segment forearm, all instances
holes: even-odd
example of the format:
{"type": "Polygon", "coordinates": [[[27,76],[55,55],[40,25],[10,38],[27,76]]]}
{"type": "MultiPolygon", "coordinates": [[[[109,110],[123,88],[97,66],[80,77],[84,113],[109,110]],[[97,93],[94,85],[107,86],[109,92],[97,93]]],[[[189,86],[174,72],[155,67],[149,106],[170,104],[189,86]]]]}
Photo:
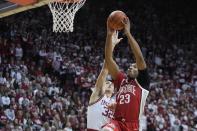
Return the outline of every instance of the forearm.
{"type": "Polygon", "coordinates": [[[97,79],[95,86],[96,86],[96,90],[97,92],[101,91],[101,90],[103,86],[104,81],[105,81],[108,74],[108,70],[107,65],[105,61],[105,59],[100,73],[97,79]]]}
{"type": "Polygon", "coordinates": [[[137,42],[131,34],[132,33],[130,33],[125,34],[127,35],[129,44],[132,51],[136,60],[136,65],[137,63],[138,68],[142,69],[146,68],[146,64],[144,60],[143,55],[139,46],[137,42]]]}
{"type": "Polygon", "coordinates": [[[107,35],[106,39],[105,50],[105,60],[107,64],[109,72],[109,74],[113,77],[111,78],[116,79],[117,73],[118,75],[119,70],[117,65],[113,59],[113,50],[112,39],[112,35],[107,35]]]}
{"type": "Polygon", "coordinates": [[[104,77],[106,77],[108,73],[108,69],[106,61],[104,60],[103,66],[102,69],[102,73],[104,77]]]}
{"type": "Polygon", "coordinates": [[[105,47],[105,59],[106,63],[109,63],[113,58],[113,54],[112,56],[113,52],[112,41],[112,35],[107,35],[105,47]]]}

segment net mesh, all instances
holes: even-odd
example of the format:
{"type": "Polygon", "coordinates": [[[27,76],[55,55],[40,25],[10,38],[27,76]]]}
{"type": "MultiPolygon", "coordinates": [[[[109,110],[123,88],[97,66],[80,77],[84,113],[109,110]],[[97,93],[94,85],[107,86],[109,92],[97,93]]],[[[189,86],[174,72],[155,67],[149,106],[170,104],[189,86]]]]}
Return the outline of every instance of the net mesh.
{"type": "Polygon", "coordinates": [[[86,0],[75,0],[77,1],[69,0],[66,0],[62,1],[52,1],[48,4],[50,9],[52,13],[53,19],[53,32],[73,32],[73,28],[74,18],[76,13],[84,4],[86,0]]]}

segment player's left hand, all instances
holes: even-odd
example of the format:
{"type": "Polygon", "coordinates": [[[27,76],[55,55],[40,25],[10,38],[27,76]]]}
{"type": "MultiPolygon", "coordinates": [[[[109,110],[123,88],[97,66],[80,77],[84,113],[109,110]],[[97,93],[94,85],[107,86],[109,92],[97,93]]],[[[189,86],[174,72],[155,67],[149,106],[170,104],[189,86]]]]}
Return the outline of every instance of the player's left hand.
{"type": "Polygon", "coordinates": [[[115,32],[112,36],[112,47],[113,45],[112,49],[114,49],[117,44],[120,43],[123,38],[118,38],[119,33],[120,32],[116,31],[115,32]]]}

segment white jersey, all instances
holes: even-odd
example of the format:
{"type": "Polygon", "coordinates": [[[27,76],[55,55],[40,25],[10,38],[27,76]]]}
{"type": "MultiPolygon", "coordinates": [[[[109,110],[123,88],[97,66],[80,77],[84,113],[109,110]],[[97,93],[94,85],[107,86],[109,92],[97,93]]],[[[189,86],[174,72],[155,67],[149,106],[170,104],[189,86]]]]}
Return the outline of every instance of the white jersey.
{"type": "Polygon", "coordinates": [[[115,102],[115,97],[108,98],[105,94],[104,96],[97,100],[97,101],[93,103],[88,106],[87,115],[87,129],[92,130],[90,129],[95,130],[100,130],[102,127],[103,126],[109,122],[110,118],[114,117],[113,116],[113,112],[107,108],[107,105],[113,102],[115,102]]]}

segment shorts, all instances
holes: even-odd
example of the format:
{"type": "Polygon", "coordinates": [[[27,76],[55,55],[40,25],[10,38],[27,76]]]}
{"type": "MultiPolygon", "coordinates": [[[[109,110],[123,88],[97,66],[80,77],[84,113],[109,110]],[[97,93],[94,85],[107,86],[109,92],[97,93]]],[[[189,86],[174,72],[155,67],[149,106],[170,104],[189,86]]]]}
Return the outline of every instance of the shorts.
{"type": "Polygon", "coordinates": [[[111,120],[111,121],[102,127],[102,129],[105,128],[109,129],[113,131],[139,131],[139,122],[124,122],[116,120],[111,120]]]}

